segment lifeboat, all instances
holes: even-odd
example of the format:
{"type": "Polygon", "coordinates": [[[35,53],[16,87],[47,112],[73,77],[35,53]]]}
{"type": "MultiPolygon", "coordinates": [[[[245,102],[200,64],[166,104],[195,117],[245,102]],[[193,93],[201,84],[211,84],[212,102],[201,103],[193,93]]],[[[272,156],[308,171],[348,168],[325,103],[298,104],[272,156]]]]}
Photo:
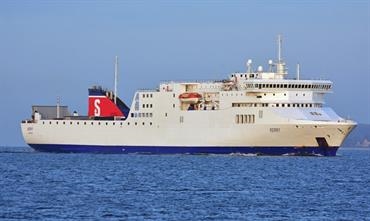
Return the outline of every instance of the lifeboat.
{"type": "Polygon", "coordinates": [[[184,103],[195,104],[199,102],[202,96],[202,95],[198,93],[193,92],[191,93],[183,93],[179,95],[179,97],[180,101],[184,103]]]}

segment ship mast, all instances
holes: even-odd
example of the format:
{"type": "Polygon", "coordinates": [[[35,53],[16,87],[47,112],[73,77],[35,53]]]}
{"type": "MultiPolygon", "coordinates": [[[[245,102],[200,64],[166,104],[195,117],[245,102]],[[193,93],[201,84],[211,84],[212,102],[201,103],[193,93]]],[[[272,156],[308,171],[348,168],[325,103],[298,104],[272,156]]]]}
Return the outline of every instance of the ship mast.
{"type": "Polygon", "coordinates": [[[279,33],[278,38],[278,63],[281,63],[282,61],[281,53],[282,51],[282,37],[279,33]]]}
{"type": "Polygon", "coordinates": [[[276,64],[276,73],[282,78],[284,78],[284,74],[285,75],[287,74],[286,69],[286,65],[282,57],[282,37],[279,33],[278,38],[278,60],[276,64]]]}
{"type": "Polygon", "coordinates": [[[118,56],[115,56],[115,67],[114,82],[114,102],[116,105],[117,101],[117,90],[118,74],[118,56]]]}

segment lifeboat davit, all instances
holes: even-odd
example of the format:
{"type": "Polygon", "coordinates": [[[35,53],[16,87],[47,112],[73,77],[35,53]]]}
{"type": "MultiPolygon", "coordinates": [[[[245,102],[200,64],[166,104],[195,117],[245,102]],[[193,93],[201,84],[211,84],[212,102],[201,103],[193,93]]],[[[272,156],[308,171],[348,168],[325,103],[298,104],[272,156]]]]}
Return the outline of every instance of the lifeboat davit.
{"type": "Polygon", "coordinates": [[[199,102],[202,96],[201,94],[193,92],[189,93],[183,93],[179,95],[179,97],[180,101],[184,103],[195,104],[199,102]]]}

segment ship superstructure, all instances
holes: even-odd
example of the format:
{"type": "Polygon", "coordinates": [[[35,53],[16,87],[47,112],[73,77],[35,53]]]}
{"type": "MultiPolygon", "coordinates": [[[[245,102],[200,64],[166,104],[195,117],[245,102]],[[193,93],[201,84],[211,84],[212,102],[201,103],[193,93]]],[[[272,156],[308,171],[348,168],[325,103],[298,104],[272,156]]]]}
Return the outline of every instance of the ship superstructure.
{"type": "Polygon", "coordinates": [[[46,118],[43,113],[34,109],[33,119],[22,121],[22,132],[26,142],[33,148],[40,151],[65,152],[133,153],[168,153],[213,154],[246,153],[272,155],[317,155],[333,156],[344,140],[357,123],[340,117],[330,108],[325,106],[324,95],[332,92],[332,82],[327,80],[301,80],[298,72],[295,79],[288,79],[286,66],[281,55],[281,39],[279,36],[278,59],[274,62],[270,60],[268,70],[264,71],[261,66],[254,70],[250,59],[247,63],[247,71],[242,73],[232,73],[227,79],[216,81],[162,82],[157,89],[136,91],[130,108],[112,92],[98,87],[89,88],[89,110],[87,116],[60,116],[52,118],[46,118]]]}

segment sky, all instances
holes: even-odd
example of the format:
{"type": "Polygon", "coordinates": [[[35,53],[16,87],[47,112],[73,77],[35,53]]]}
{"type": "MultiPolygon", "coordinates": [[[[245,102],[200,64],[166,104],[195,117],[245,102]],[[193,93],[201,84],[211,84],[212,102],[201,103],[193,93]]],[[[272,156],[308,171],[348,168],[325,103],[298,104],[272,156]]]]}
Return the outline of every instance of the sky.
{"type": "Polygon", "coordinates": [[[0,95],[0,146],[25,146],[20,129],[21,120],[31,118],[31,105],[55,105],[59,96],[62,105],[68,105],[71,111],[76,110],[82,115],[87,113],[87,88],[93,85],[101,85],[106,88],[114,89],[114,57],[119,56],[119,72],[118,95],[130,105],[134,93],[137,89],[156,88],[160,82],[167,80],[201,80],[224,79],[232,72],[246,70],[245,64],[248,59],[252,59],[255,66],[262,65],[267,68],[268,59],[276,59],[277,55],[276,39],[278,34],[283,35],[283,57],[288,65],[289,77],[294,77],[297,62],[301,67],[301,78],[312,79],[328,79],[334,82],[333,93],[327,95],[325,105],[333,108],[340,116],[352,119],[360,123],[370,124],[370,2],[363,0],[330,0],[316,1],[312,0],[252,1],[118,1],[109,0],[105,1],[69,0],[20,1],[2,0],[0,4],[0,95]]]}

